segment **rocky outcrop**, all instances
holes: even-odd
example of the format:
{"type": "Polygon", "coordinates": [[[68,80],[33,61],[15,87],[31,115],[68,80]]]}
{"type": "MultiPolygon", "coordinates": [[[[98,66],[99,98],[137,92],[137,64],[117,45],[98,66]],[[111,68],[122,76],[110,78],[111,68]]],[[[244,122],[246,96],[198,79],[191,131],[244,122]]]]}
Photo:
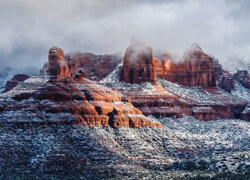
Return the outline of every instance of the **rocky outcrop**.
{"type": "Polygon", "coordinates": [[[218,87],[219,87],[230,93],[231,93],[232,90],[235,89],[235,81],[232,75],[230,74],[226,71],[224,71],[223,74],[218,81],[218,87]]]}
{"type": "Polygon", "coordinates": [[[153,63],[153,59],[152,52],[153,54],[152,48],[140,42],[134,41],[126,50],[124,57],[123,64],[123,66],[120,73],[120,81],[122,81],[133,84],[134,83],[138,84],[146,82],[151,82],[149,83],[156,84],[157,80],[155,68],[153,63]]]}
{"type": "Polygon", "coordinates": [[[64,53],[62,49],[57,47],[53,47],[49,50],[48,61],[48,71],[52,78],[60,79],[64,78],[71,77],[71,75],[68,64],[65,60],[64,57],[64,53]]]}
{"type": "Polygon", "coordinates": [[[88,79],[93,80],[99,81],[104,78],[112,72],[117,66],[117,65],[121,63],[122,59],[118,54],[97,55],[90,53],[82,53],[78,52],[80,53],[69,53],[65,55],[65,60],[68,62],[70,71],[73,76],[78,70],[82,70],[88,79]]]}
{"type": "Polygon", "coordinates": [[[157,77],[163,79],[168,80],[168,81],[181,84],[185,86],[200,86],[204,88],[216,87],[215,73],[213,61],[213,58],[204,53],[200,47],[198,45],[194,44],[185,52],[183,58],[183,62],[175,63],[171,61],[170,56],[166,56],[157,63],[161,65],[157,67],[157,77]]]}
{"type": "Polygon", "coordinates": [[[244,86],[245,88],[250,89],[250,76],[248,72],[249,71],[243,70],[238,70],[236,74],[233,75],[233,76],[235,79],[236,80],[244,86]]]}
{"type": "Polygon", "coordinates": [[[11,79],[10,81],[7,81],[4,92],[10,91],[11,90],[19,84],[19,83],[24,81],[30,77],[29,75],[23,74],[16,74],[18,75],[14,75],[11,79]]]}
{"type": "Polygon", "coordinates": [[[222,67],[222,66],[217,59],[214,59],[215,73],[217,83],[218,87],[219,87],[228,92],[231,93],[231,91],[235,89],[235,82],[234,78],[229,72],[224,70],[222,67]]]}
{"type": "Polygon", "coordinates": [[[49,76],[33,76],[17,86],[9,94],[8,92],[0,95],[0,124],[4,124],[31,125],[36,124],[40,125],[59,124],[72,124],[90,126],[100,126],[104,127],[108,125],[115,128],[125,126],[135,128],[147,126],[148,127],[163,127],[160,123],[151,121],[151,120],[143,115],[141,111],[133,106],[122,94],[101,85],[95,82],[85,79],[85,74],[81,70],[75,74],[74,78],[72,79],[67,63],[65,63],[63,56],[63,51],[59,48],[52,48],[49,53],[49,61],[48,66],[49,76]]]}

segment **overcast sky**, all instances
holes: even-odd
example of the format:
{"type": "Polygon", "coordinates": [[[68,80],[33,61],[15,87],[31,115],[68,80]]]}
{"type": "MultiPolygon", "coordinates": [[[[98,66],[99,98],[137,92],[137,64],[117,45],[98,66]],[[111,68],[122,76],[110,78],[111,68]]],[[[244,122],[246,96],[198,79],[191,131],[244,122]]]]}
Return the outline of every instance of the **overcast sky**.
{"type": "Polygon", "coordinates": [[[40,68],[47,59],[49,48],[55,45],[60,47],[66,52],[76,51],[91,52],[99,54],[105,53],[124,52],[132,38],[135,38],[145,42],[155,50],[158,49],[181,55],[192,43],[198,43],[205,52],[212,54],[222,62],[224,62],[230,57],[244,58],[248,63],[250,60],[250,1],[246,0],[168,0],[76,0],[0,0],[0,68],[7,66],[20,69],[24,69],[33,67],[40,68]]]}

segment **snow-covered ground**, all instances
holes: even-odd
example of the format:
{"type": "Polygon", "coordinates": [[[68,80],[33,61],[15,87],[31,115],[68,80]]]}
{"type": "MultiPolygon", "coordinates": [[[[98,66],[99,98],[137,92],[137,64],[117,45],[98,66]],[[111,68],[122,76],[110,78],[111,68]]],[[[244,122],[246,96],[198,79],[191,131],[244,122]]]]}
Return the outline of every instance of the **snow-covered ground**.
{"type": "Polygon", "coordinates": [[[238,70],[247,70],[249,74],[250,72],[250,62],[249,58],[248,60],[241,59],[236,57],[232,57],[227,60],[227,61],[222,64],[223,65],[223,69],[227,70],[228,72],[229,70],[229,73],[233,74],[237,73],[238,70]]]}
{"type": "Polygon", "coordinates": [[[250,102],[250,89],[244,88],[240,83],[236,81],[235,86],[235,90],[232,90],[231,93],[234,97],[239,98],[243,100],[248,102],[249,104],[250,102]]]}
{"type": "Polygon", "coordinates": [[[83,126],[54,125],[48,126],[13,128],[10,126],[0,127],[0,142],[0,167],[1,171],[0,178],[9,177],[27,177],[54,178],[100,179],[123,178],[127,179],[144,178],[149,179],[158,177],[159,179],[198,177],[230,177],[240,177],[249,178],[250,166],[250,125],[247,121],[233,120],[221,120],[208,122],[196,121],[193,117],[185,116],[180,119],[165,118],[161,119],[153,119],[162,123],[164,128],[109,128],[95,127],[87,128],[83,126]]]}
{"type": "Polygon", "coordinates": [[[3,97],[12,97],[16,94],[26,93],[30,92],[29,93],[33,92],[39,88],[41,88],[43,84],[45,84],[49,79],[50,78],[46,75],[33,75],[28,79],[23,82],[19,83],[16,87],[9,91],[5,93],[0,94],[0,98],[3,97]]]}

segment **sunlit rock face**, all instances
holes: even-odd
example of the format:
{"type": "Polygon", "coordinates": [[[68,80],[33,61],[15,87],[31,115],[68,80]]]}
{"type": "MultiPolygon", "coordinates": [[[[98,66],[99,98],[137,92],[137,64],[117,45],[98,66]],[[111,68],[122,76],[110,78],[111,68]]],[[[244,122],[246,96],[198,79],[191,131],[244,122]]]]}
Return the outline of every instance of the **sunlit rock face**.
{"type": "Polygon", "coordinates": [[[178,83],[183,85],[192,87],[195,86],[200,86],[204,88],[216,87],[215,73],[213,61],[212,57],[211,57],[204,53],[200,47],[196,44],[194,44],[184,53],[183,57],[183,61],[178,63],[171,61],[171,57],[167,55],[162,59],[161,60],[162,68],[158,67],[157,74],[158,77],[169,81],[174,83],[178,83]]]}
{"type": "Polygon", "coordinates": [[[122,69],[120,73],[120,81],[122,81],[133,84],[134,83],[139,84],[145,82],[149,82],[153,84],[157,84],[157,79],[156,74],[155,67],[153,63],[153,52],[152,48],[140,42],[136,41],[134,41],[126,50],[124,58],[123,65],[122,69]]]}
{"type": "Polygon", "coordinates": [[[64,53],[62,49],[57,47],[53,47],[49,50],[48,61],[48,71],[50,75],[54,78],[59,79],[70,77],[71,77],[71,74],[68,65],[65,60],[64,57],[64,53]]]}

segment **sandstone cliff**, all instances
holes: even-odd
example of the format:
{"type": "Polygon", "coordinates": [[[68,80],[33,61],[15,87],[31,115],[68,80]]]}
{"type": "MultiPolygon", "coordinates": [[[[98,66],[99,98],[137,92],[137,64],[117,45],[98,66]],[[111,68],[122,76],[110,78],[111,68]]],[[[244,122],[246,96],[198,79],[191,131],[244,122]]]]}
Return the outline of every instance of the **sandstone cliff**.
{"type": "Polygon", "coordinates": [[[140,42],[134,41],[126,50],[124,57],[123,64],[123,66],[120,73],[120,81],[123,81],[129,83],[135,83],[139,84],[145,82],[149,82],[153,84],[157,84],[157,79],[155,69],[153,62],[153,53],[152,48],[140,42]]]}
{"type": "Polygon", "coordinates": [[[175,63],[171,60],[169,56],[163,56],[164,58],[160,60],[160,64],[158,61],[158,67],[157,76],[162,79],[168,80],[168,81],[181,84],[185,86],[189,86],[191,87],[196,86],[200,86],[204,88],[216,87],[216,83],[214,66],[212,57],[211,57],[204,53],[202,49],[196,44],[194,44],[184,53],[183,58],[183,62],[175,63]]]}

